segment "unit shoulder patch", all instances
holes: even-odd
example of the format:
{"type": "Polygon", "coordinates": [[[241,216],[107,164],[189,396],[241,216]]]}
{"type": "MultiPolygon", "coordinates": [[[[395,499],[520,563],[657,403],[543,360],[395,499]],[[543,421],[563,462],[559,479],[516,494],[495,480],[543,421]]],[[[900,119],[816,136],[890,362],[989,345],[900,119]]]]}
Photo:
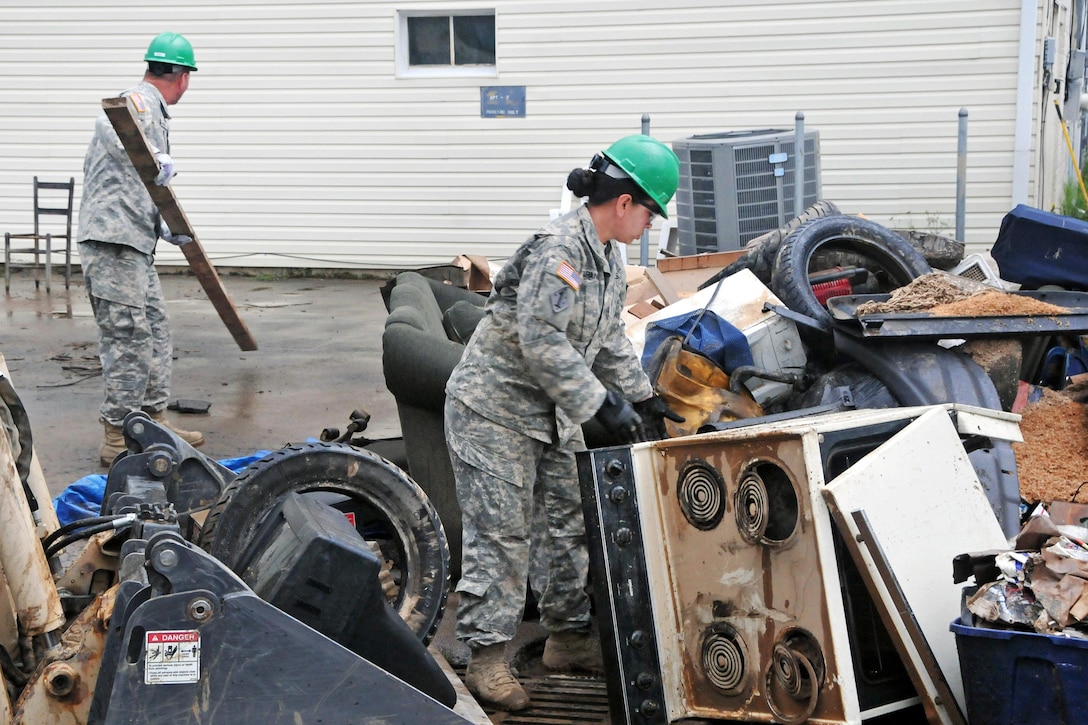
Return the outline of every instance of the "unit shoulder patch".
{"type": "Polygon", "coordinates": [[[552,293],[550,298],[552,311],[557,314],[562,312],[571,306],[572,294],[568,288],[564,287],[559,287],[552,293]]]}
{"type": "Polygon", "coordinates": [[[582,279],[579,274],[570,263],[566,261],[562,261],[556,271],[556,275],[575,291],[579,291],[582,279]]]}
{"type": "Polygon", "coordinates": [[[128,97],[131,101],[136,111],[141,114],[146,113],[148,109],[147,105],[141,94],[137,93],[131,93],[128,97]]]}

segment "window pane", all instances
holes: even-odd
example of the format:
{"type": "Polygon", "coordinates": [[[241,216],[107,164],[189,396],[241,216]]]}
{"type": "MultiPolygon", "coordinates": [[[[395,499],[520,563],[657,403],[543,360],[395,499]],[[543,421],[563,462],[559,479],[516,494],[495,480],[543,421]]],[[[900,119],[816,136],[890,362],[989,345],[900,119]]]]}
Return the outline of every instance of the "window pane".
{"type": "Polygon", "coordinates": [[[451,65],[449,16],[437,17],[407,17],[409,65],[451,65]]]}
{"type": "Polygon", "coordinates": [[[471,65],[476,64],[495,65],[495,17],[491,15],[479,16],[453,16],[454,40],[454,65],[471,65]]]}

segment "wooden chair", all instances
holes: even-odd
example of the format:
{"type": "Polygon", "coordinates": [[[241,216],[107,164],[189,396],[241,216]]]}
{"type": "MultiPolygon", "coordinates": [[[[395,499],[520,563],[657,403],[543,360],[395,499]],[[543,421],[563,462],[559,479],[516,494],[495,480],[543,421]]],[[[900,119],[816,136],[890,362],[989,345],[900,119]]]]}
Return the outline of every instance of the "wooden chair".
{"type": "Polygon", "coordinates": [[[64,271],[65,289],[69,288],[71,268],[72,220],[75,182],[73,177],[65,182],[52,182],[40,181],[36,175],[33,179],[33,232],[22,234],[4,233],[5,292],[10,293],[11,270],[17,267],[34,268],[35,288],[39,287],[38,269],[44,266],[45,287],[48,294],[51,290],[52,258],[54,253],[64,253],[64,271]],[[64,225],[61,233],[59,220],[54,231],[46,231],[42,218],[48,216],[61,217],[64,225]],[[33,262],[12,262],[12,254],[33,255],[33,262]],[[12,240],[27,240],[33,242],[33,246],[13,247],[12,240]],[[63,240],[63,248],[58,244],[63,240]]]}

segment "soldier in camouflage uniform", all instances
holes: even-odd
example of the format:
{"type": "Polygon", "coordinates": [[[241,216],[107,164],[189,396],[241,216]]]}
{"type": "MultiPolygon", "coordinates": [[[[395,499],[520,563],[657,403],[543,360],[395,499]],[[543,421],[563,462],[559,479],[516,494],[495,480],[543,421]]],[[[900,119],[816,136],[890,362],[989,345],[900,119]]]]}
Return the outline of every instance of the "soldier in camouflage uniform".
{"type": "MultiPolygon", "coordinates": [[[[95,131],[85,156],[83,189],[78,224],[79,250],[84,279],[99,331],[100,353],[105,384],[105,399],[99,411],[106,431],[100,450],[100,464],[108,467],[125,446],[120,426],[129,411],[143,410],[195,447],[205,442],[201,432],[181,430],[165,422],[165,410],[170,390],[172,359],[171,335],[160,282],[154,266],[154,253],[158,237],[179,245],[192,239],[173,235],[162,221],[157,209],[104,112],[96,120],[95,131]]],[[[173,175],[173,161],[169,154],[169,106],[178,102],[188,87],[190,72],[197,70],[191,45],[182,35],[164,32],[152,41],[145,57],[148,67],[141,83],[123,92],[155,154],[161,169],[156,184],[167,184],[173,175]]]]}
{"type": "Polygon", "coordinates": [[[585,447],[581,424],[595,416],[622,443],[664,438],[664,416],[679,418],[655,394],[625,333],[620,314],[626,298],[626,273],[618,244],[636,241],[671,200],[678,182],[678,162],[670,149],[650,137],[640,135],[623,138],[591,162],[590,168],[571,171],[567,184],[577,197],[588,196],[588,203],[543,227],[517,250],[495,278],[485,314],[446,386],[445,428],[463,519],[463,574],[456,588],[459,595],[456,635],[471,648],[465,684],[481,700],[508,710],[525,709],[530,699],[510,670],[504,649],[521,620],[531,556],[544,558],[549,576],[538,595],[541,624],[549,630],[543,662],[550,670],[602,670],[601,643],[591,627],[587,589],[588,553],[574,454],[585,447]]]}

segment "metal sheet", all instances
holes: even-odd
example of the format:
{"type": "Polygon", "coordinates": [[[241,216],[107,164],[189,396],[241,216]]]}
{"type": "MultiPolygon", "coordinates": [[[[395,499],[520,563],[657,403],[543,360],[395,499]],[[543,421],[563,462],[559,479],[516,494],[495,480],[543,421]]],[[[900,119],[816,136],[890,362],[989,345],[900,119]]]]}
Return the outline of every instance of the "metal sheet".
{"type": "Polygon", "coordinates": [[[806,436],[782,436],[764,428],[762,434],[724,444],[704,436],[676,440],[690,443],[673,446],[666,441],[624,449],[595,449],[579,457],[595,586],[614,723],[665,725],[693,718],[750,722],[779,722],[802,715],[811,700],[795,701],[768,682],[774,646],[797,635],[808,636],[818,645],[819,683],[812,721],[856,725],[861,721],[830,523],[822,500],[809,485],[806,436]],[[770,486],[768,528],[759,541],[743,538],[734,501],[740,475],[756,464],[770,486]]]}
{"type": "Polygon", "coordinates": [[[870,592],[907,655],[904,660],[926,686],[924,693],[941,715],[941,722],[962,722],[963,690],[955,641],[948,627],[960,610],[960,587],[953,582],[951,571],[953,557],[965,551],[1005,548],[1007,543],[948,414],[937,409],[920,416],[905,429],[828,484],[823,491],[837,524],[849,532],[845,539],[860,542],[850,553],[866,577],[870,592]],[[945,682],[959,705],[959,711],[939,695],[945,682]],[[928,670],[927,663],[934,661],[939,671],[928,670]]]}
{"type": "Polygon", "coordinates": [[[554,674],[544,675],[519,675],[519,680],[531,698],[530,706],[526,710],[515,712],[488,709],[489,719],[483,721],[483,725],[564,725],[577,723],[587,725],[611,725],[608,706],[608,696],[604,679],[596,677],[554,674]]]}
{"type": "Polygon", "coordinates": [[[675,448],[659,445],[655,452],[643,448],[635,453],[637,498],[646,513],[641,519],[654,606],[654,616],[680,636],[662,636],[659,645],[665,690],[680,695],[670,703],[670,722],[687,717],[724,717],[763,722],[802,716],[806,702],[790,700],[767,681],[774,647],[794,629],[810,633],[820,648],[825,680],[811,719],[828,723],[860,722],[847,632],[829,522],[816,491],[820,478],[810,476],[805,444],[814,434],[784,436],[762,427],[747,438],[723,446],[711,440],[675,448]],[[711,624],[728,625],[750,661],[744,681],[735,694],[724,694],[706,683],[710,680],[704,660],[711,624]],[[684,471],[692,463],[703,463],[722,476],[722,519],[703,528],[693,525],[694,514],[680,503],[689,497],[693,509],[716,499],[705,479],[696,475],[697,484],[684,486],[684,471]],[[743,535],[739,514],[747,509],[742,484],[750,472],[759,475],[767,491],[761,513],[768,517],[767,532],[754,542],[743,535]],[[657,590],[665,583],[671,597],[657,599],[657,590]]]}
{"type": "Polygon", "coordinates": [[[950,406],[953,413],[956,427],[961,435],[980,435],[996,440],[1015,442],[1023,442],[1023,436],[1019,426],[1021,416],[1017,414],[956,404],[950,406]]]}
{"type": "Polygon", "coordinates": [[[858,315],[857,310],[865,301],[885,302],[890,298],[889,294],[840,296],[829,299],[827,305],[837,328],[855,336],[885,338],[944,339],[955,338],[971,339],[993,337],[1088,333],[1088,293],[1065,291],[1017,291],[1010,294],[1051,304],[1068,309],[1067,313],[1044,316],[1021,315],[961,316],[955,317],[935,316],[922,312],[877,313],[858,315]]]}

